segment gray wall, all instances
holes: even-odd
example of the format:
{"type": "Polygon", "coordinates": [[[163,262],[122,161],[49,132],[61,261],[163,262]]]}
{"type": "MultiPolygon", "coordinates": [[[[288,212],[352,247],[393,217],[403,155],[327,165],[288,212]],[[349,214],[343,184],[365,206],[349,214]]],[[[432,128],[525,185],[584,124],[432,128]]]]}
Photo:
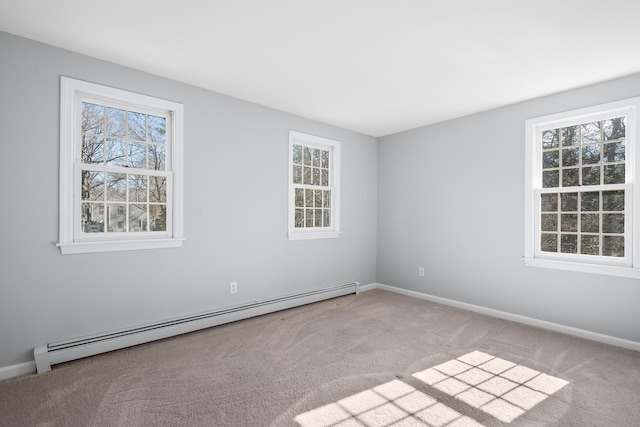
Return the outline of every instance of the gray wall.
{"type": "Polygon", "coordinates": [[[640,95],[640,75],[609,82],[376,139],[225,96],[97,60],[0,32],[0,139],[4,152],[0,159],[0,320],[0,368],[32,360],[33,347],[44,343],[356,280],[364,284],[376,282],[640,342],[640,282],[635,280],[525,267],[523,261],[524,121],[529,118],[640,95]],[[180,249],[61,256],[55,245],[58,239],[59,109],[59,80],[60,74],[180,102],[185,105],[185,246],[180,249]],[[289,128],[342,141],[342,236],[335,240],[287,241],[287,153],[289,128]],[[229,294],[230,281],[238,281],[239,293],[229,294]],[[420,265],[426,269],[425,278],[417,277],[420,265]]]}
{"type": "Polygon", "coordinates": [[[377,139],[260,106],[6,34],[0,32],[0,140],[4,151],[0,157],[0,331],[0,368],[32,360],[34,345],[156,321],[168,318],[357,280],[366,285],[376,281],[377,139]],[[59,75],[81,79],[184,103],[185,114],[184,213],[185,244],[184,248],[97,254],[61,255],[55,245],[58,239],[59,113],[59,75]],[[287,204],[288,134],[289,128],[341,141],[342,235],[336,239],[293,241],[287,239],[287,204]],[[238,294],[229,294],[230,281],[238,281],[238,294]]]}
{"type": "Polygon", "coordinates": [[[379,140],[378,241],[378,282],[436,296],[640,342],[640,281],[629,279],[529,267],[525,267],[522,260],[524,245],[524,133],[525,119],[640,95],[640,74],[530,101],[384,137],[379,140]],[[425,277],[418,277],[418,266],[426,267],[425,277]]]}

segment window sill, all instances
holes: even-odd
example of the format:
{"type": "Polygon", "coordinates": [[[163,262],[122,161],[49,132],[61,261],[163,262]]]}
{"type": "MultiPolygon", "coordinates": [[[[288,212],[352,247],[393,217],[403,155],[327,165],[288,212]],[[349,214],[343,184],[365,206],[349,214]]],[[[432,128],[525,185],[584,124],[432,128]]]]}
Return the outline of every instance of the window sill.
{"type": "Polygon", "coordinates": [[[288,235],[289,240],[301,240],[316,239],[335,238],[339,237],[342,231],[330,231],[328,232],[289,232],[288,235]]]}
{"type": "Polygon", "coordinates": [[[604,265],[591,264],[574,262],[523,257],[523,260],[526,266],[535,267],[546,268],[577,272],[630,278],[639,279],[640,277],[640,269],[636,268],[628,267],[604,265]]]}
{"type": "Polygon", "coordinates": [[[81,242],[58,243],[56,246],[60,248],[60,251],[62,255],[71,254],[105,252],[140,250],[150,249],[173,248],[181,247],[185,239],[181,238],[170,238],[166,239],[135,240],[119,241],[103,241],[81,242]]]}

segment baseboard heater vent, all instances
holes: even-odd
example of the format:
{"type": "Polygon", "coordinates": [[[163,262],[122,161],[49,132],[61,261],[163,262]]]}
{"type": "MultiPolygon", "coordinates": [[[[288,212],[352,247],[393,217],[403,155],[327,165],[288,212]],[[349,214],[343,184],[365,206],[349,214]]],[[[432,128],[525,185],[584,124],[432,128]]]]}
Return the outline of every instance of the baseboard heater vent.
{"type": "Polygon", "coordinates": [[[273,298],[218,310],[196,314],[131,328],[46,344],[36,347],[34,351],[37,372],[42,373],[51,370],[52,365],[149,342],[248,318],[328,299],[359,292],[359,283],[355,281],[341,285],[273,298]]]}

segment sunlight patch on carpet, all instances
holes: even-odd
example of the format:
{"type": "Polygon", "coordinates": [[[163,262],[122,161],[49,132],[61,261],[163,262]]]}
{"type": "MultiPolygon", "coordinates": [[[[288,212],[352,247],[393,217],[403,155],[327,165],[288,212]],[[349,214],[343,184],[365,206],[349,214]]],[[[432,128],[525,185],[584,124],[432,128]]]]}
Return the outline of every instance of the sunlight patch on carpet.
{"type": "MultiPolygon", "coordinates": [[[[425,384],[456,399],[472,408],[479,410],[505,423],[510,423],[567,385],[567,381],[480,351],[475,351],[411,375],[425,384]]],[[[380,427],[384,426],[471,427],[484,427],[478,421],[457,411],[425,393],[400,380],[394,380],[295,416],[295,421],[302,427],[380,427]]]]}
{"type": "Polygon", "coordinates": [[[394,380],[381,385],[347,397],[338,401],[301,414],[295,417],[295,421],[302,427],[345,427],[349,426],[366,427],[400,426],[455,427],[484,427],[480,423],[460,413],[409,385],[399,380],[394,380]]]}
{"type": "Polygon", "coordinates": [[[494,417],[503,422],[511,422],[568,384],[567,381],[503,359],[479,351],[475,351],[412,375],[426,384],[494,417]]]}

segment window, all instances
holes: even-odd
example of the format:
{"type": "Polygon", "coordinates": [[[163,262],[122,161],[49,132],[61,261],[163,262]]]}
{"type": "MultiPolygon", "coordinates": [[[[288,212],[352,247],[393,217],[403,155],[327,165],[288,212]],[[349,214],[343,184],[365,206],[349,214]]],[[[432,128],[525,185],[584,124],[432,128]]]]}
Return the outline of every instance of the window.
{"type": "Polygon", "coordinates": [[[61,77],[60,241],[58,246],[63,254],[174,247],[182,246],[182,150],[183,108],[181,104],[73,79],[61,77]]]}
{"type": "Polygon", "coordinates": [[[638,199],[636,144],[636,125],[640,97],[629,100],[528,120],[526,124],[526,207],[525,262],[529,265],[578,271],[640,278],[640,253],[636,243],[640,235],[635,231],[640,225],[638,199]]]}
{"type": "Polygon", "coordinates": [[[340,232],[339,223],[339,153],[340,143],[336,141],[294,131],[289,132],[289,240],[339,237],[340,232]]]}

